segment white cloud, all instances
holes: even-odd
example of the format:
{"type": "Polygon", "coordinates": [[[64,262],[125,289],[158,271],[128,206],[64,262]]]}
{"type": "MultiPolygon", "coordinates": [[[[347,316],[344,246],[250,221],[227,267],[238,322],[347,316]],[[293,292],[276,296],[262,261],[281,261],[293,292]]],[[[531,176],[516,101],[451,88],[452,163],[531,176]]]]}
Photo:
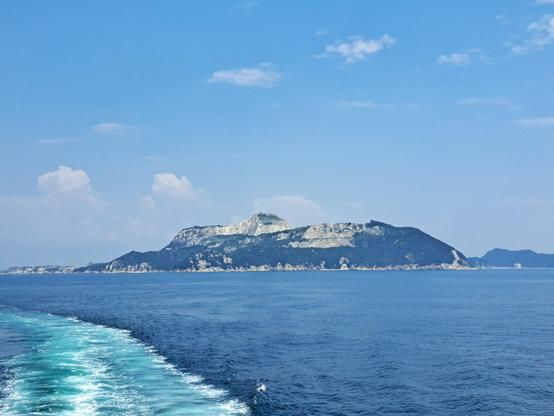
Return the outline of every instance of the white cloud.
{"type": "Polygon", "coordinates": [[[315,37],[316,36],[323,36],[327,34],[328,33],[327,29],[319,29],[314,32],[315,37]]]}
{"type": "Polygon", "coordinates": [[[345,107],[361,108],[372,109],[380,107],[381,106],[371,101],[342,101],[338,104],[345,107]]]}
{"type": "Polygon", "coordinates": [[[303,225],[316,223],[321,221],[323,217],[323,210],[316,202],[301,195],[276,195],[266,198],[258,198],[253,203],[253,207],[256,212],[270,212],[280,216],[286,219],[294,225],[303,225]]]}
{"type": "Polygon", "coordinates": [[[441,65],[464,66],[470,64],[475,60],[482,63],[489,64],[494,63],[494,59],[488,56],[482,49],[478,48],[473,48],[461,52],[457,52],[449,54],[443,54],[438,57],[436,63],[441,65]]]}
{"type": "MultiPolygon", "coordinates": [[[[199,198],[192,200],[180,197],[169,199],[153,192],[143,200],[143,206],[152,203],[152,209],[139,209],[139,201],[127,199],[108,203],[95,197],[91,179],[85,171],[62,166],[54,170],[40,175],[37,184],[42,193],[35,195],[0,195],[0,268],[18,264],[67,264],[80,265],[92,261],[108,261],[132,249],[142,251],[162,248],[180,228],[197,224],[210,223],[217,208],[209,204],[201,190],[195,190],[199,198]]],[[[180,196],[187,188],[187,181],[177,177],[179,184],[164,186],[167,182],[162,179],[155,182],[163,189],[172,188],[180,196]]]]}
{"type": "Polygon", "coordinates": [[[449,65],[460,66],[469,64],[471,62],[471,58],[470,54],[466,53],[453,53],[448,55],[442,54],[437,59],[437,63],[443,65],[449,65]]]}
{"type": "Polygon", "coordinates": [[[282,79],[282,75],[272,69],[270,64],[262,64],[256,67],[250,67],[237,69],[221,70],[214,72],[208,80],[209,83],[227,83],[235,86],[244,87],[252,87],[271,88],[282,79]]]}
{"type": "Polygon", "coordinates": [[[31,199],[41,203],[47,204],[58,209],[69,209],[68,207],[77,207],[80,209],[85,207],[95,209],[104,207],[108,204],[101,199],[97,198],[91,186],[91,182],[89,176],[84,170],[76,169],[65,166],[59,166],[57,170],[45,173],[38,176],[37,181],[38,188],[46,195],[44,197],[31,199]]]}
{"type": "Polygon", "coordinates": [[[153,195],[162,197],[182,199],[185,198],[193,198],[197,196],[198,192],[186,176],[177,177],[174,173],[158,173],[153,176],[153,183],[151,187],[153,195]]]}
{"type": "Polygon", "coordinates": [[[554,0],[536,0],[536,3],[539,4],[554,4],[554,0]]]}
{"type": "Polygon", "coordinates": [[[528,48],[524,46],[520,45],[514,45],[510,47],[511,52],[516,55],[520,55],[525,54],[528,50],[528,48]]]}
{"type": "Polygon", "coordinates": [[[146,196],[141,199],[141,202],[144,208],[151,209],[155,208],[156,204],[154,198],[151,196],[146,196]]]}
{"type": "Polygon", "coordinates": [[[505,98],[489,97],[469,97],[471,98],[460,99],[457,103],[464,106],[489,107],[494,107],[501,108],[514,111],[518,111],[522,109],[519,105],[514,104],[511,100],[505,98]]]}
{"type": "Polygon", "coordinates": [[[39,189],[48,193],[61,193],[81,191],[91,191],[90,180],[86,172],[78,169],[74,170],[72,168],[64,166],[59,166],[58,170],[44,173],[38,177],[37,182],[39,189]]]}
{"type": "Polygon", "coordinates": [[[141,130],[141,128],[137,126],[130,125],[113,122],[103,122],[97,124],[93,126],[92,130],[96,133],[101,134],[108,134],[106,135],[115,134],[122,134],[141,130]]]}
{"type": "Polygon", "coordinates": [[[537,21],[532,23],[528,26],[528,30],[534,34],[534,36],[531,40],[531,43],[538,48],[542,48],[547,46],[554,42],[554,15],[544,15],[537,21]]]}
{"type": "Polygon", "coordinates": [[[386,47],[390,47],[395,43],[395,39],[386,33],[381,38],[375,39],[365,39],[359,36],[350,37],[345,41],[337,41],[334,43],[326,46],[324,53],[316,56],[316,58],[321,58],[333,56],[344,58],[346,63],[350,64],[358,61],[365,60],[367,56],[377,53],[386,47]]]}
{"type": "Polygon", "coordinates": [[[45,139],[41,139],[36,141],[36,144],[43,145],[49,145],[62,144],[80,141],[80,139],[78,138],[73,138],[69,137],[71,138],[65,138],[45,139]]]}
{"type": "Polygon", "coordinates": [[[387,104],[378,104],[374,102],[370,101],[366,101],[365,100],[361,101],[343,101],[339,102],[339,105],[344,107],[357,108],[369,109],[384,108],[388,108],[392,107],[391,105],[387,104]]]}
{"type": "Polygon", "coordinates": [[[411,102],[389,103],[377,103],[372,101],[366,100],[345,100],[337,103],[338,106],[348,108],[366,109],[370,110],[375,109],[382,109],[405,108],[413,108],[420,107],[420,105],[416,103],[411,102]]]}
{"type": "Polygon", "coordinates": [[[165,209],[182,208],[186,206],[205,206],[208,201],[203,190],[195,188],[189,179],[185,176],[178,177],[176,174],[169,172],[159,173],[153,175],[153,181],[151,187],[151,194],[143,197],[141,201],[144,208],[151,209],[165,209]]]}
{"type": "Polygon", "coordinates": [[[554,117],[536,117],[534,118],[523,118],[516,121],[518,125],[526,127],[536,128],[545,127],[554,127],[554,117]]]}
{"type": "Polygon", "coordinates": [[[554,43],[554,15],[544,15],[527,26],[527,31],[529,34],[527,38],[522,40],[518,43],[507,42],[507,45],[514,55],[522,55],[532,51],[539,51],[544,49],[554,43]]]}

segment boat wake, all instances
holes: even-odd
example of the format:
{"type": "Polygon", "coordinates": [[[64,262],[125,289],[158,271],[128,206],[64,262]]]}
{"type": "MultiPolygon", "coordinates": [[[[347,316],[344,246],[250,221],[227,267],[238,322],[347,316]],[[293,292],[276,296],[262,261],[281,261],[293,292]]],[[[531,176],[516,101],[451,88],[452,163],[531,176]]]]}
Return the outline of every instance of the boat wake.
{"type": "Polygon", "coordinates": [[[0,359],[0,372],[4,381],[0,386],[0,414],[8,416],[37,414],[74,415],[207,415],[244,415],[249,413],[247,406],[237,400],[230,399],[226,391],[217,389],[204,383],[201,377],[181,372],[150,348],[133,338],[128,331],[84,322],[74,318],[67,318],[41,313],[14,311],[0,311],[0,327],[21,334],[16,339],[0,340],[0,350],[3,342],[22,343],[20,353],[0,359]]]}

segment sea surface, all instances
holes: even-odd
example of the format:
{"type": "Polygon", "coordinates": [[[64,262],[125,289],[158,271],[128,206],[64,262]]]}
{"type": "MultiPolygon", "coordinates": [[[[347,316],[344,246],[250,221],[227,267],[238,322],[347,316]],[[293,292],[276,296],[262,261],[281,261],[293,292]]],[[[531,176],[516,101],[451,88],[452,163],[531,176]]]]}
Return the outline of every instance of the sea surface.
{"type": "Polygon", "coordinates": [[[554,415],[554,270],[521,270],[471,271],[349,272],[181,273],[82,275],[0,276],[0,415],[11,415],[299,415],[480,415],[554,415]]]}

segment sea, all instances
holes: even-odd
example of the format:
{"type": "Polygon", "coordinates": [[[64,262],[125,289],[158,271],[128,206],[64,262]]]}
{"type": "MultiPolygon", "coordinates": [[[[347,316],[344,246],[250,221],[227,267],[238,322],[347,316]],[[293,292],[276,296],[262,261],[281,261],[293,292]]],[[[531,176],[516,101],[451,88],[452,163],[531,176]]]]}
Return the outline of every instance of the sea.
{"type": "Polygon", "coordinates": [[[0,275],[0,415],[261,415],[284,416],[329,415],[392,415],[529,416],[554,415],[554,269],[493,270],[284,272],[22,275],[0,275]]]}

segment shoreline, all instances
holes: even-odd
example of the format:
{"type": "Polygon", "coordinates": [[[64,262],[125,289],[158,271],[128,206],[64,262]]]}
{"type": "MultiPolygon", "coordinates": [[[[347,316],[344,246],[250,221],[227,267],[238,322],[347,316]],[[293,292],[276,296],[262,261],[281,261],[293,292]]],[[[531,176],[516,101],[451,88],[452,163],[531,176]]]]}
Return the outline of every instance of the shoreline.
{"type": "Polygon", "coordinates": [[[98,275],[101,274],[136,274],[171,273],[185,274],[212,273],[241,273],[264,272],[331,272],[382,271],[463,271],[490,270],[510,270],[533,269],[549,269],[536,267],[528,268],[504,267],[479,267],[443,265],[434,266],[397,266],[375,267],[358,267],[327,269],[328,268],[318,268],[298,267],[290,268],[260,267],[229,269],[214,268],[194,269],[159,270],[155,269],[145,270],[132,270],[124,269],[118,270],[88,271],[77,271],[73,270],[69,271],[0,271],[0,275],[15,275],[19,276],[30,275],[67,275],[90,274],[98,275]]]}

